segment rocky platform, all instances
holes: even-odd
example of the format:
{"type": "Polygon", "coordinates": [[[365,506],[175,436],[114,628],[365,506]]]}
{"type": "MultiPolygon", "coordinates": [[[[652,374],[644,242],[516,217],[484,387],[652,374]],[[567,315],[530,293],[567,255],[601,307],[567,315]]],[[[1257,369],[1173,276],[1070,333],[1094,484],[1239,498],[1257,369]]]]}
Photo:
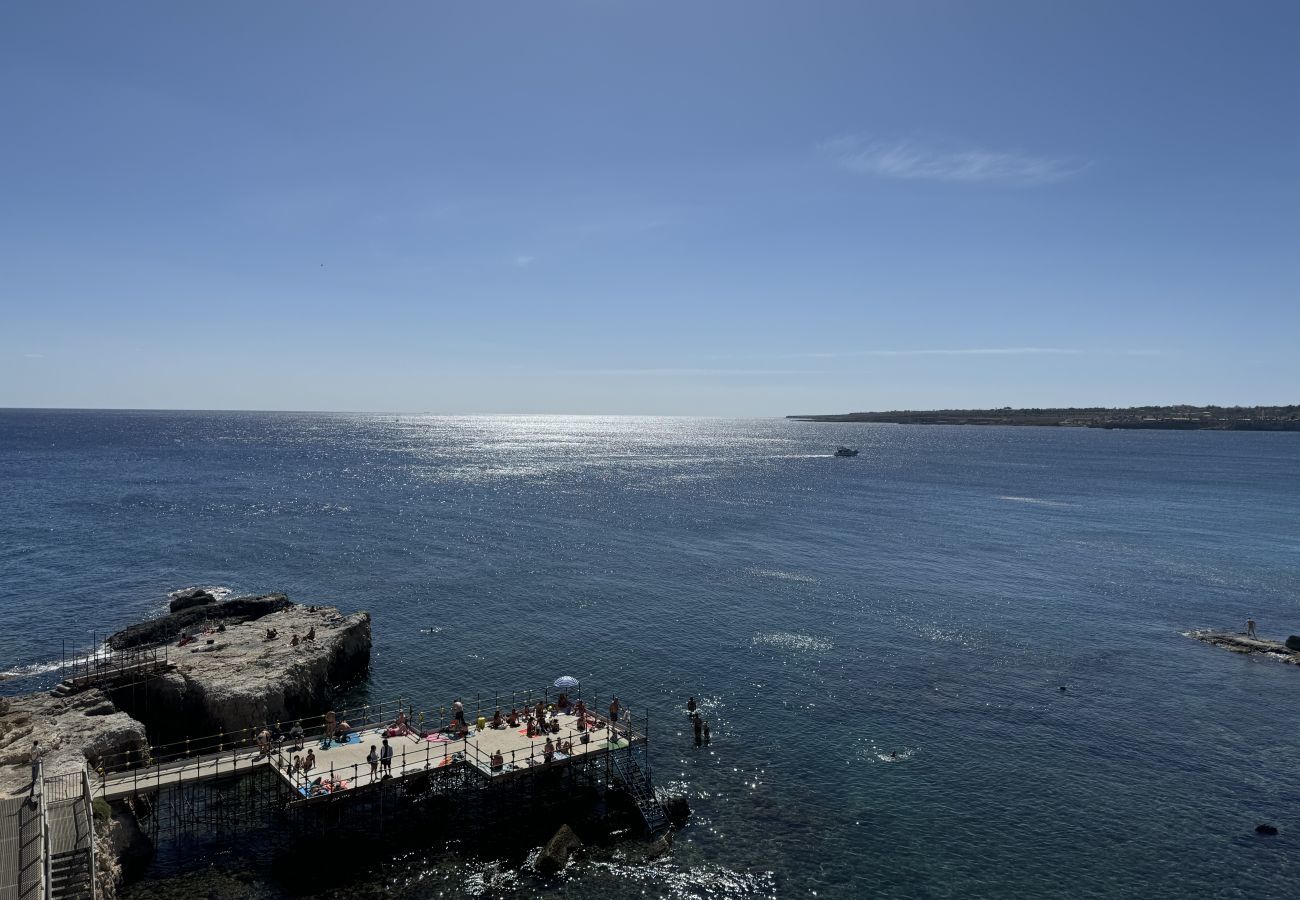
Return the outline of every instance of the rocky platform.
{"type": "Polygon", "coordinates": [[[222,730],[228,733],[300,716],[321,714],[327,707],[332,689],[367,671],[371,646],[371,619],[366,611],[343,616],[334,608],[291,604],[250,621],[196,634],[197,641],[181,648],[173,644],[167,651],[172,670],[149,680],[146,687],[150,717],[165,716],[167,734],[185,731],[195,736],[222,730]],[[275,631],[277,638],[267,640],[268,629],[275,631]],[[303,640],[314,629],[315,639],[303,640]]]}
{"type": "Polygon", "coordinates": [[[1293,636],[1284,642],[1249,637],[1245,634],[1219,631],[1206,630],[1187,632],[1187,636],[1199,641],[1221,647],[1233,652],[1254,655],[1265,655],[1292,664],[1300,665],[1300,638],[1293,636]]]}

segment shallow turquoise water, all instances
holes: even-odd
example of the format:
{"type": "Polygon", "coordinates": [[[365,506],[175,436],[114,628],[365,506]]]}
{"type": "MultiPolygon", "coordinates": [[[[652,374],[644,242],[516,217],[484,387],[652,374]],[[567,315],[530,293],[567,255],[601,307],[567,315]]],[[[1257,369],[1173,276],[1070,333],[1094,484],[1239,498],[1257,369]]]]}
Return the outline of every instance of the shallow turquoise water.
{"type": "MultiPolygon", "coordinates": [[[[1265,635],[1300,631],[1300,440],[1296,435],[803,424],[769,420],[45,412],[0,411],[0,597],[9,625],[0,636],[0,666],[11,670],[56,658],[62,647],[163,609],[167,590],[197,583],[371,610],[377,627],[370,696],[444,697],[542,683],[566,672],[651,714],[657,779],[692,796],[696,813],[668,861],[647,867],[593,862],[547,890],[563,895],[909,897],[1294,896],[1300,835],[1295,760],[1300,758],[1300,669],[1231,655],[1182,638],[1179,631],[1258,620],[1265,635]],[[693,748],[680,707],[690,693],[703,699],[715,740],[706,752],[693,748]],[[829,457],[837,443],[863,448],[856,460],[829,457]],[[1252,834],[1261,820],[1281,827],[1276,839],[1252,834]]],[[[403,897],[473,894],[480,861],[465,853],[407,855],[347,889],[387,885],[403,897]]],[[[193,893],[278,896],[283,888],[238,852],[217,856],[199,880],[160,880],[136,889],[138,898],[193,893]]],[[[539,886],[526,878],[505,893],[527,896],[539,886]]]]}

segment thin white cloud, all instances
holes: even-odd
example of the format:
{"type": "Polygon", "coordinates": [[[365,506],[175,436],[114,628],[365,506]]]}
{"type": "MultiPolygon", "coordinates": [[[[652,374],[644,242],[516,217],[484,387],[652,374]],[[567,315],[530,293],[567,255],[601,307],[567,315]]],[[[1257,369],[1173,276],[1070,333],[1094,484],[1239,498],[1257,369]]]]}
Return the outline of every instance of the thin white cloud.
{"type": "Polygon", "coordinates": [[[517,256],[513,260],[513,264],[517,267],[527,267],[533,263],[536,259],[534,255],[522,254],[517,256]]]}
{"type": "Polygon", "coordinates": [[[852,351],[813,352],[794,354],[790,356],[805,358],[850,358],[875,357],[940,356],[1005,356],[1028,355],[1075,355],[1085,353],[1081,349],[1048,347],[1007,347],[1003,348],[939,348],[917,349],[875,349],[852,351]]]}
{"type": "Polygon", "coordinates": [[[1086,167],[1077,161],[974,148],[954,150],[921,146],[909,141],[869,141],[856,136],[847,136],[827,141],[818,146],[818,151],[841,168],[856,174],[899,179],[1029,186],[1051,183],[1075,175],[1086,167]]]}
{"type": "Polygon", "coordinates": [[[43,359],[45,358],[44,354],[38,353],[25,353],[23,358],[30,359],[43,359]]]}
{"type": "Polygon", "coordinates": [[[569,374],[623,376],[709,376],[732,377],[797,376],[815,376],[827,374],[821,371],[781,369],[682,368],[667,367],[665,368],[598,368],[569,370],[569,374]]]}

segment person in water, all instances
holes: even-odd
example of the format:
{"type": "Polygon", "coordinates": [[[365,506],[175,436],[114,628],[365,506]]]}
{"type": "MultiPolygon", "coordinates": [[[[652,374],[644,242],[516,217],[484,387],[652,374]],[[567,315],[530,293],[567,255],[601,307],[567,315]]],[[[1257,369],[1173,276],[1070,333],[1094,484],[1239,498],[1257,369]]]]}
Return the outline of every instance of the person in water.
{"type": "Polygon", "coordinates": [[[694,740],[697,747],[702,745],[703,741],[703,721],[701,717],[697,715],[693,717],[694,740]]]}
{"type": "Polygon", "coordinates": [[[686,707],[688,713],[694,713],[697,708],[697,704],[695,699],[692,695],[688,700],[686,707]]]}
{"type": "Polygon", "coordinates": [[[703,725],[703,742],[705,746],[709,745],[711,738],[710,729],[708,721],[706,720],[703,725]]]}

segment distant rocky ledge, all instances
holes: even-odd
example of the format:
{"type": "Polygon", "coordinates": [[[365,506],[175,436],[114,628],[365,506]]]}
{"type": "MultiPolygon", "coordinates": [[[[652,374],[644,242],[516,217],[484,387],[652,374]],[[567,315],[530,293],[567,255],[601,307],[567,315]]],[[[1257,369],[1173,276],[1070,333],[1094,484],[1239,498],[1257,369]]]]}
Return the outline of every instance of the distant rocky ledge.
{"type": "Polygon", "coordinates": [[[1205,630],[1186,632],[1188,637],[1238,653],[1254,655],[1265,655],[1292,664],[1300,665],[1300,636],[1291,636],[1284,642],[1249,637],[1245,634],[1219,631],[1205,630]]]}
{"type": "Polygon", "coordinates": [[[1217,407],[1179,405],[1124,408],[1065,408],[987,409],[869,412],[834,414],[793,415],[786,418],[810,422],[841,423],[1049,426],[1118,429],[1269,431],[1300,431],[1300,406],[1217,407]]]}

